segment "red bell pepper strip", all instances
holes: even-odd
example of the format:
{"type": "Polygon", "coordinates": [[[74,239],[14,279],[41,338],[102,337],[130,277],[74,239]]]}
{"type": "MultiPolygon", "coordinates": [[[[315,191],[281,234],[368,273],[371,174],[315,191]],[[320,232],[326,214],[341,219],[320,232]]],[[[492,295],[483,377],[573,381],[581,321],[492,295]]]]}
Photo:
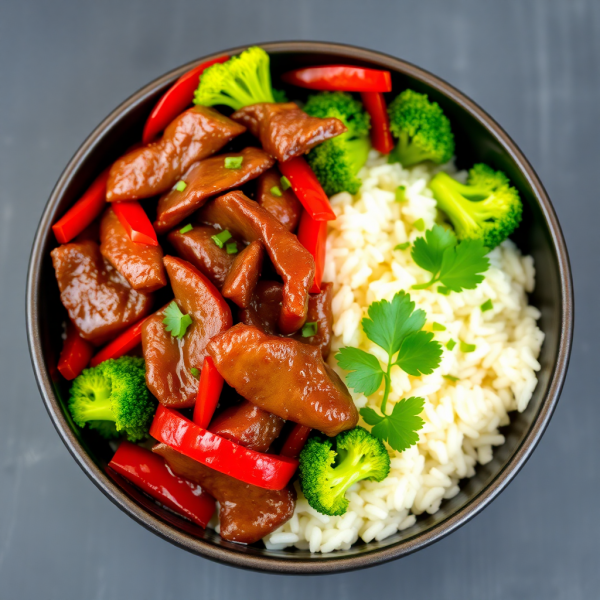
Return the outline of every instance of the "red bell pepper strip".
{"type": "Polygon", "coordinates": [[[149,432],[152,437],[168,445],[177,451],[217,471],[249,484],[266,489],[281,490],[287,485],[298,467],[298,460],[259,452],[246,448],[196,425],[178,412],[159,405],[149,432]]]}
{"type": "Polygon", "coordinates": [[[224,383],[224,380],[217,370],[211,357],[207,355],[204,359],[200,377],[199,388],[193,415],[193,420],[195,424],[203,428],[207,428],[216,409],[224,383]]]}
{"type": "Polygon", "coordinates": [[[126,202],[116,202],[112,204],[113,209],[119,220],[125,229],[132,242],[153,246],[158,246],[157,236],[152,224],[146,213],[138,201],[128,201],[126,202]]]}
{"type": "Polygon", "coordinates": [[[301,87],[315,90],[357,92],[390,92],[392,88],[390,71],[364,68],[348,65],[323,65],[298,69],[285,73],[280,77],[284,82],[301,87]]]}
{"type": "Polygon", "coordinates": [[[106,205],[106,188],[110,167],[108,167],[97,177],[91,185],[81,197],[52,227],[54,233],[57,240],[60,244],[66,244],[85,229],[101,212],[106,205]]]}
{"type": "Polygon", "coordinates": [[[311,431],[311,429],[305,426],[296,423],[288,436],[280,452],[280,455],[292,458],[297,458],[306,443],[306,442],[311,431]]]}
{"type": "Polygon", "coordinates": [[[373,148],[384,154],[389,154],[394,147],[394,142],[391,133],[388,113],[385,99],[382,93],[378,92],[362,92],[361,96],[364,106],[371,118],[371,139],[373,148]]]}
{"type": "Polygon", "coordinates": [[[327,222],[323,221],[316,221],[305,211],[303,211],[301,217],[298,229],[297,236],[300,242],[312,255],[315,261],[315,275],[313,284],[309,292],[312,293],[319,293],[323,275],[326,251],[327,229],[327,222]]]}
{"type": "Polygon", "coordinates": [[[305,209],[315,221],[324,221],[335,220],[336,216],[331,207],[328,198],[311,168],[303,157],[297,157],[283,162],[279,162],[279,170],[290,182],[294,192],[305,209]]]}
{"type": "Polygon", "coordinates": [[[194,92],[198,86],[199,82],[199,77],[203,71],[214,64],[226,62],[230,56],[223,56],[201,64],[195,67],[180,77],[165,93],[157,103],[148,118],[145,125],[142,138],[144,144],[151,142],[157,135],[165,129],[170,122],[182,112],[193,100],[194,92]]]}
{"type": "Polygon", "coordinates": [[[72,380],[76,378],[88,364],[93,353],[93,348],[92,344],[81,337],[73,324],[70,321],[67,326],[67,335],[59,359],[57,367],[60,373],[68,380],[72,380]]]}
{"type": "Polygon", "coordinates": [[[175,512],[186,517],[193,522],[205,528],[212,517],[216,508],[215,500],[195,484],[183,478],[172,474],[161,457],[148,450],[123,440],[108,466],[151,496],[175,512]]]}
{"type": "Polygon", "coordinates": [[[90,363],[90,367],[95,367],[99,364],[109,359],[116,359],[122,356],[140,344],[142,339],[142,326],[147,317],[142,319],[133,325],[108,344],[93,357],[90,363]]]}

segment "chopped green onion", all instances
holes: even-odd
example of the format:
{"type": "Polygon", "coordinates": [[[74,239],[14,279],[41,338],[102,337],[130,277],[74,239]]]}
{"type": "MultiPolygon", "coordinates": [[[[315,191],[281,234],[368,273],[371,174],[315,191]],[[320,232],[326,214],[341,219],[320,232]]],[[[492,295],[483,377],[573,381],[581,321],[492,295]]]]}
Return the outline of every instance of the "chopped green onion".
{"type": "Polygon", "coordinates": [[[224,161],[224,164],[225,168],[230,169],[237,169],[241,167],[243,162],[243,157],[226,157],[224,161]]]}
{"type": "Polygon", "coordinates": [[[447,342],[446,347],[449,351],[452,351],[456,345],[456,342],[452,339],[451,339],[447,342]]]}
{"type": "Polygon", "coordinates": [[[446,329],[447,328],[443,325],[437,322],[433,322],[432,325],[433,332],[434,331],[445,331],[446,329]]]}
{"type": "Polygon", "coordinates": [[[182,180],[179,180],[175,186],[175,189],[180,192],[182,192],[186,189],[187,185],[187,183],[182,180]]]}
{"type": "Polygon", "coordinates": [[[231,233],[227,230],[225,230],[211,237],[213,241],[218,247],[223,248],[225,243],[226,242],[232,237],[231,233]]]}
{"type": "Polygon", "coordinates": [[[462,341],[460,341],[460,350],[464,353],[468,353],[473,352],[477,349],[475,344],[469,344],[462,341]]]}
{"type": "Polygon", "coordinates": [[[394,250],[405,250],[410,246],[410,242],[405,242],[400,244],[399,244],[394,247],[394,250]]]}
{"type": "Polygon", "coordinates": [[[318,323],[316,322],[306,322],[301,331],[301,335],[306,338],[309,337],[316,335],[318,328],[318,323]]]}
{"type": "Polygon", "coordinates": [[[191,369],[190,367],[190,372],[194,378],[199,378],[200,374],[200,372],[197,368],[193,367],[191,369]]]}
{"type": "Polygon", "coordinates": [[[235,242],[231,242],[231,243],[226,244],[226,250],[227,254],[235,254],[238,252],[237,245],[235,242]]]}
{"type": "Polygon", "coordinates": [[[454,382],[459,381],[459,378],[451,375],[443,375],[443,379],[444,378],[450,381],[454,382]]]}
{"type": "Polygon", "coordinates": [[[451,290],[449,288],[442,286],[438,286],[437,291],[439,294],[446,295],[446,296],[450,294],[451,290]]]}
{"type": "Polygon", "coordinates": [[[271,194],[272,194],[277,197],[282,197],[282,193],[278,186],[273,186],[270,190],[271,194]]]}
{"type": "Polygon", "coordinates": [[[405,194],[406,190],[406,186],[402,185],[400,185],[396,188],[395,195],[395,202],[400,202],[398,203],[405,202],[407,199],[405,194]]]}
{"type": "Polygon", "coordinates": [[[184,234],[192,230],[193,228],[194,227],[190,224],[188,224],[178,231],[181,233],[179,234],[184,234]]]}
{"type": "Polygon", "coordinates": [[[424,231],[425,229],[425,223],[423,219],[421,218],[417,220],[416,220],[413,225],[415,229],[416,229],[419,231],[424,231]]]}
{"type": "Polygon", "coordinates": [[[493,304],[491,299],[488,299],[486,302],[481,305],[481,307],[480,307],[482,312],[488,311],[493,309],[493,304]]]}
{"type": "Polygon", "coordinates": [[[282,176],[280,179],[281,187],[283,191],[284,191],[290,188],[291,187],[291,183],[287,177],[286,176],[282,176]]]}

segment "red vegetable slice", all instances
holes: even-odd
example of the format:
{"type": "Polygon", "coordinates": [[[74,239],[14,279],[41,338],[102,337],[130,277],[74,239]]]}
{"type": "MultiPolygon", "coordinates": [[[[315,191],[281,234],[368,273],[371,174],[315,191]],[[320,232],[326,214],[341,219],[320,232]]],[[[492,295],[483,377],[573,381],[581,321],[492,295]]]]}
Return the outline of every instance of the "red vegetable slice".
{"type": "Polygon", "coordinates": [[[88,364],[93,353],[93,348],[92,344],[82,338],[73,324],[70,321],[67,327],[67,336],[62,349],[57,367],[60,373],[68,380],[72,380],[76,378],[88,364]]]}
{"type": "Polygon", "coordinates": [[[297,236],[300,242],[312,255],[315,261],[315,274],[314,281],[309,293],[319,293],[323,275],[326,251],[327,225],[327,221],[317,221],[311,218],[308,212],[303,211],[298,229],[297,236]]]}
{"type": "Polygon", "coordinates": [[[388,114],[385,99],[382,93],[378,92],[362,92],[361,96],[364,106],[371,118],[371,139],[373,147],[380,152],[388,155],[394,147],[394,142],[391,134],[388,114]]]}
{"type": "Polygon", "coordinates": [[[288,436],[280,452],[280,455],[292,458],[297,458],[306,443],[311,430],[310,428],[299,424],[295,424],[294,427],[288,436]]]}
{"type": "Polygon", "coordinates": [[[150,142],[178,115],[192,102],[194,93],[199,83],[199,77],[203,71],[214,64],[226,62],[230,56],[223,56],[203,63],[195,67],[180,77],[173,85],[160,99],[155,106],[148,118],[144,127],[142,141],[145,145],[150,142]]]}
{"type": "Polygon", "coordinates": [[[314,90],[360,92],[390,92],[392,88],[390,71],[363,68],[349,65],[324,65],[297,69],[286,73],[281,76],[282,80],[287,83],[314,90]]]}
{"type": "Polygon", "coordinates": [[[132,242],[154,246],[158,246],[157,236],[152,224],[145,211],[137,201],[129,201],[125,202],[116,202],[111,205],[119,220],[125,229],[132,242]]]}
{"type": "Polygon", "coordinates": [[[162,457],[127,441],[122,441],[117,451],[108,466],[115,471],[170,509],[204,528],[207,526],[216,508],[215,500],[197,485],[185,479],[175,475],[168,469],[162,457]]]}
{"type": "Polygon", "coordinates": [[[266,489],[281,490],[287,485],[298,467],[298,460],[290,458],[265,454],[248,449],[208,431],[190,421],[178,412],[159,405],[150,430],[150,435],[184,455],[243,482],[266,489]]]}
{"type": "Polygon", "coordinates": [[[142,319],[129,328],[115,339],[109,343],[92,358],[89,366],[94,367],[108,359],[116,359],[122,356],[134,348],[141,343],[142,335],[142,326],[148,317],[142,319]]]}
{"type": "Polygon", "coordinates": [[[194,409],[193,420],[195,424],[203,428],[207,428],[211,420],[217,406],[224,383],[224,379],[218,372],[211,357],[205,356],[201,372],[198,393],[194,409]]]}
{"type": "Polygon", "coordinates": [[[81,197],[52,227],[54,233],[57,240],[60,244],[66,244],[84,230],[102,211],[106,204],[106,188],[110,167],[108,167],[97,177],[91,185],[81,197]]]}
{"type": "Polygon", "coordinates": [[[305,209],[315,221],[324,221],[335,220],[336,216],[331,207],[328,198],[311,168],[303,157],[297,157],[284,162],[279,162],[279,170],[289,181],[295,194],[305,209]]]}

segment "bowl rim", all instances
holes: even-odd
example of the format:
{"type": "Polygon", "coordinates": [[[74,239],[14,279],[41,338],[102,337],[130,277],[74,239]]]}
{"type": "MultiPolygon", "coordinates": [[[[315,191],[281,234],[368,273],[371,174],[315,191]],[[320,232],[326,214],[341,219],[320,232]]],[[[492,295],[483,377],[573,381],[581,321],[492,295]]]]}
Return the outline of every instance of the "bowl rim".
{"type": "Polygon", "coordinates": [[[451,516],[430,528],[390,546],[339,558],[333,554],[316,560],[311,558],[285,559],[269,555],[251,555],[226,547],[218,546],[177,529],[140,506],[109,478],[87,453],[67,422],[54,391],[44,360],[38,319],[40,276],[46,240],[59,201],[69,183],[108,128],[122,113],[135,107],[199,63],[226,54],[238,54],[251,44],[216,52],[189,62],[168,72],[144,86],[113,110],[90,134],[69,161],[57,182],[45,206],[34,238],[27,274],[26,305],[27,338],[36,381],[51,421],[68,450],[80,467],[102,493],[139,524],[178,547],[217,562],[251,570],[281,574],[317,574],[336,573],[374,566],[405,556],[437,541],[461,527],[498,496],[524,465],[542,437],[556,406],[566,377],[573,335],[574,307],[572,278],[567,248],[557,217],[547,194],[535,171],[516,144],[492,117],[464,94],[440,78],[410,63],[387,54],[352,45],[314,41],[280,41],[258,44],[268,52],[311,52],[325,55],[336,54],[406,74],[439,91],[466,111],[490,132],[519,168],[531,187],[546,221],[557,260],[561,290],[561,327],[557,359],[549,378],[548,391],[527,434],[508,462],[485,488],[451,516]]]}

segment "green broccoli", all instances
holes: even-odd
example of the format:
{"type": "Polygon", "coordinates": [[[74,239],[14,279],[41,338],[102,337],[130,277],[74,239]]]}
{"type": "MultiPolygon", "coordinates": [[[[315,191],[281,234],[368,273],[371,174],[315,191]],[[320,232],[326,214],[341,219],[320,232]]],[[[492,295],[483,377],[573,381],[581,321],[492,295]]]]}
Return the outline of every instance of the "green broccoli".
{"type": "Polygon", "coordinates": [[[481,239],[486,247],[491,250],[509,236],[520,224],[522,217],[522,204],[518,193],[504,173],[500,171],[495,171],[487,165],[481,163],[476,165],[470,170],[466,186],[460,183],[445,173],[441,172],[434,176],[429,185],[437,202],[437,206],[446,214],[452,223],[459,240],[472,240],[481,239]]]}
{"type": "Polygon", "coordinates": [[[353,98],[350,94],[342,92],[324,92],[309,97],[303,111],[312,116],[322,118],[334,117],[340,119],[347,127],[348,131],[313,148],[307,155],[307,159],[327,195],[332,195],[345,190],[353,194],[358,192],[362,181],[356,176],[366,161],[371,147],[369,137],[370,118],[364,109],[361,102],[353,98]]]}
{"type": "Polygon", "coordinates": [[[405,167],[427,160],[440,164],[449,161],[454,154],[455,146],[450,122],[436,102],[429,100],[427,95],[408,89],[398,95],[387,108],[390,120],[390,129],[394,137],[398,139],[398,143],[389,156],[389,162],[399,162],[405,167]]]}
{"type": "MultiPolygon", "coordinates": [[[[271,83],[269,56],[261,47],[251,47],[224,63],[217,63],[206,69],[201,76],[199,85],[194,94],[194,104],[207,106],[224,105],[236,110],[246,106],[262,102],[276,102],[271,83]]],[[[282,97],[278,94],[278,99],[282,97]]]]}
{"type": "Polygon", "coordinates": [[[310,506],[322,514],[333,516],[345,514],[349,503],[344,493],[354,484],[363,479],[381,481],[386,478],[390,470],[390,459],[384,444],[361,426],[339,434],[334,440],[337,450],[332,450],[332,440],[315,437],[309,440],[300,455],[300,482],[302,490],[310,506]]]}
{"type": "Polygon", "coordinates": [[[105,361],[93,368],[85,369],[73,382],[70,392],[69,408],[76,424],[83,428],[87,423],[105,437],[112,440],[118,432],[124,431],[130,441],[137,441],[146,437],[149,426],[155,412],[156,404],[145,383],[145,364],[143,358],[135,357],[122,357],[105,361]]]}

